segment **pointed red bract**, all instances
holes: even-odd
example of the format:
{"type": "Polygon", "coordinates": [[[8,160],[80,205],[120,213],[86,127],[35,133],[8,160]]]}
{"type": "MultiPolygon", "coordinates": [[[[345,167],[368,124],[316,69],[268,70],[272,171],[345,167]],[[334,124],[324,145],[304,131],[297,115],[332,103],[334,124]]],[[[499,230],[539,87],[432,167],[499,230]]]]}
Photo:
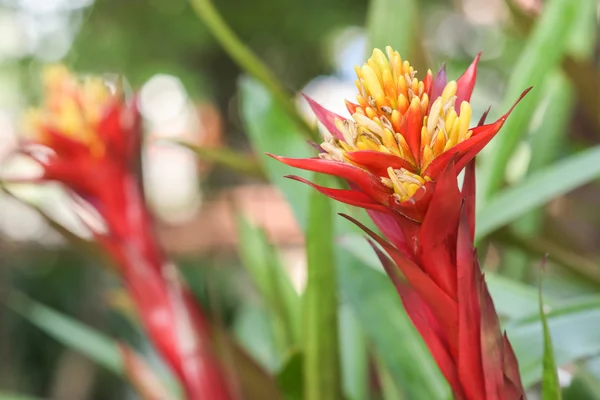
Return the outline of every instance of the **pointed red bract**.
{"type": "Polygon", "coordinates": [[[436,99],[441,96],[443,91],[447,84],[446,66],[443,63],[440,69],[433,80],[430,96],[429,110],[431,106],[436,99]]]}
{"type": "Polygon", "coordinates": [[[494,123],[477,127],[473,129],[472,136],[468,139],[451,148],[433,160],[423,174],[429,177],[435,181],[439,175],[448,164],[453,157],[455,158],[455,167],[457,175],[489,142],[498,132],[515,107],[521,100],[532,88],[528,88],[521,95],[506,114],[505,114],[494,123]]]}
{"type": "Polygon", "coordinates": [[[316,158],[309,158],[299,159],[282,157],[270,154],[266,154],[287,165],[302,169],[340,177],[356,185],[373,200],[382,204],[387,204],[389,197],[392,193],[390,189],[381,184],[380,180],[373,175],[359,168],[352,165],[335,161],[316,158]]]}
{"type": "Polygon", "coordinates": [[[354,190],[327,188],[313,183],[301,177],[292,175],[288,175],[287,178],[302,182],[314,188],[323,194],[333,199],[349,205],[355,206],[371,210],[390,213],[390,209],[372,200],[372,199],[364,193],[354,190]]]}
{"type": "Polygon", "coordinates": [[[458,189],[452,163],[450,164],[442,175],[437,183],[428,211],[418,233],[419,249],[418,256],[422,267],[447,294],[456,300],[456,285],[455,262],[453,255],[456,241],[456,231],[458,224],[462,198],[458,189]]]}
{"type": "Polygon", "coordinates": [[[423,123],[423,118],[420,106],[417,102],[413,102],[412,101],[404,118],[404,123],[402,128],[402,132],[410,149],[416,165],[420,165],[421,141],[421,130],[423,123]]]}
{"type": "Polygon", "coordinates": [[[475,264],[474,253],[466,210],[463,206],[458,231],[456,257],[458,320],[458,348],[460,349],[457,362],[458,372],[467,397],[471,399],[486,399],[482,361],[481,347],[473,344],[481,343],[481,329],[480,320],[477,316],[481,315],[479,304],[479,293],[476,281],[478,275],[480,275],[479,267],[475,264]]]}
{"type": "Polygon", "coordinates": [[[312,110],[317,118],[334,137],[338,139],[343,141],[345,140],[343,134],[339,131],[335,125],[335,119],[343,120],[347,119],[337,114],[326,109],[307,95],[303,94],[303,96],[307,101],[312,110]]]}
{"type": "MultiPolygon", "coordinates": [[[[344,214],[339,214],[355,224],[365,232],[372,239],[384,249],[394,262],[396,266],[414,290],[429,304],[434,304],[437,306],[431,310],[436,316],[437,320],[440,321],[443,328],[452,330],[457,324],[457,318],[456,305],[453,300],[444,293],[416,264],[379,236],[362,224],[353,218],[344,214]]],[[[394,272],[389,276],[396,285],[401,282],[397,274],[394,272]]]]}
{"type": "Polygon", "coordinates": [[[476,82],[477,72],[477,66],[481,56],[481,52],[477,54],[477,55],[469,67],[457,81],[456,103],[457,107],[457,113],[460,114],[460,106],[463,101],[469,102],[476,82]]]}

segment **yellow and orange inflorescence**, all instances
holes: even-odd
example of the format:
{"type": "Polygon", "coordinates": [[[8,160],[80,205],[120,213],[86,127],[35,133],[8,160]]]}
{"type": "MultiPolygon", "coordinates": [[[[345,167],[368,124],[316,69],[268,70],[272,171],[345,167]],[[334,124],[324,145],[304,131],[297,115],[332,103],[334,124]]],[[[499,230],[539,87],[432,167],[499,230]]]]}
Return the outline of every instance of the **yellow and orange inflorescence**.
{"type": "Polygon", "coordinates": [[[81,79],[73,74],[63,65],[53,65],[45,68],[43,72],[44,95],[43,102],[40,107],[29,111],[25,118],[25,131],[33,141],[52,147],[50,131],[62,135],[87,146],[92,156],[99,157],[105,153],[105,145],[98,135],[98,127],[104,116],[107,108],[114,100],[114,95],[102,79],[95,77],[81,79]]]}
{"type": "Polygon", "coordinates": [[[344,141],[330,136],[321,146],[326,152],[321,154],[322,158],[360,165],[349,158],[347,153],[367,150],[395,155],[406,161],[412,168],[395,169],[390,166],[387,170],[388,176],[381,176],[382,183],[393,189],[396,196],[402,201],[408,199],[426,182],[431,179],[424,173],[432,161],[442,153],[470,137],[472,132],[469,128],[472,112],[470,104],[465,100],[456,108],[457,81],[450,81],[436,94],[436,88],[432,88],[433,80],[430,70],[423,81],[417,79],[415,70],[407,61],[403,61],[399,53],[387,46],[385,55],[380,49],[375,49],[370,59],[361,67],[355,67],[357,75],[356,85],[359,92],[357,96],[357,104],[346,101],[347,108],[353,119],[335,121],[336,128],[342,133],[344,141]],[[429,99],[431,94],[436,95],[436,99],[429,99]]]}

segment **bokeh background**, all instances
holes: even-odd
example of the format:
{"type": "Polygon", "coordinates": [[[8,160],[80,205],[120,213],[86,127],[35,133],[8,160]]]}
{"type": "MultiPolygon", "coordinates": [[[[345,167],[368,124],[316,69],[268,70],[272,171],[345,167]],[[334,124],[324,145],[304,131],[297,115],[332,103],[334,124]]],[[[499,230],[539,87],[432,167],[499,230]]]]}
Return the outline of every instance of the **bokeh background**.
{"type": "MultiPolygon", "coordinates": [[[[215,5],[235,32],[294,94],[303,91],[334,111],[345,113],[343,99],[354,97],[354,67],[368,58],[370,45],[392,45],[404,51],[420,73],[446,65],[449,77],[458,77],[479,51],[483,51],[473,100],[474,120],[490,105],[492,118],[499,116],[525,87],[534,85],[535,95],[507,127],[514,144],[498,143],[480,157],[483,173],[493,174],[496,154],[506,152],[496,184],[484,182],[480,204],[480,253],[499,312],[506,322],[534,397],[541,370],[541,335],[536,318],[540,258],[547,252],[550,256],[543,288],[566,397],[573,399],[600,399],[600,160],[600,87],[599,3],[595,0],[304,0],[219,0],[215,5]],[[510,209],[530,200],[535,204],[524,212],[510,215],[510,209]]],[[[263,101],[266,91],[249,79],[212,35],[186,0],[4,0],[0,1],[0,152],[3,174],[31,174],[31,166],[13,157],[23,113],[40,98],[40,70],[46,64],[60,62],[83,74],[123,75],[129,92],[139,91],[146,130],[143,165],[146,195],[156,218],[160,239],[214,319],[225,325],[268,371],[277,374],[289,366],[289,349],[281,349],[268,305],[253,280],[251,263],[272,262],[284,269],[298,294],[305,285],[304,235],[284,195],[265,178],[264,157],[255,135],[262,119],[252,107],[243,111],[244,104],[263,101]],[[196,151],[174,144],[176,140],[192,144],[196,151]]],[[[74,216],[59,186],[35,187],[11,184],[0,196],[0,399],[136,399],[120,371],[113,346],[114,337],[134,344],[159,369],[163,368],[137,326],[131,305],[105,259],[85,241],[68,239],[53,224],[57,222],[78,238],[90,238],[74,216]]],[[[340,320],[345,392],[348,399],[419,399],[419,377],[412,376],[414,349],[424,346],[401,333],[409,329],[390,284],[378,272],[371,253],[358,236],[340,238],[340,246],[355,250],[374,275],[365,285],[342,280],[340,320]]],[[[265,130],[281,127],[281,111],[271,110],[274,123],[263,125],[265,130]]],[[[263,141],[285,139],[287,132],[266,132],[263,141]]],[[[314,125],[305,103],[297,98],[298,110],[314,125]]],[[[340,269],[340,276],[352,276],[353,271],[340,269]]],[[[301,156],[288,147],[288,156],[301,156]]]]}

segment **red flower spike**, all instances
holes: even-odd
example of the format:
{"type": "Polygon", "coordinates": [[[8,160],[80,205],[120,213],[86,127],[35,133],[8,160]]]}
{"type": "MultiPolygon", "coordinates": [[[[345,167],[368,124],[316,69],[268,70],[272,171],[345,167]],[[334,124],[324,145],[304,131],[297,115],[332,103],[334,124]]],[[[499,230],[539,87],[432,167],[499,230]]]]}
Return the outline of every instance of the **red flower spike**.
{"type": "Polygon", "coordinates": [[[468,129],[473,112],[469,103],[476,79],[479,54],[458,81],[447,81],[444,66],[434,79],[429,72],[421,83],[416,77],[414,69],[389,47],[386,54],[374,49],[372,59],[357,70],[358,104],[349,104],[353,119],[336,124],[347,141],[329,140],[322,144],[320,159],[297,160],[275,157],[288,165],[341,177],[349,183],[350,191],[315,187],[332,198],[367,209],[368,214],[389,242],[350,217],[344,216],[363,229],[397,291],[412,322],[420,333],[458,400],[508,400],[525,398],[514,353],[506,337],[502,337],[497,316],[474,250],[476,182],[474,157],[497,133],[512,110],[529,89],[525,91],[509,111],[496,122],[484,126],[487,110],[476,128],[468,129]],[[463,187],[459,190],[457,176],[466,166],[463,187]],[[393,76],[379,74],[380,69],[394,71],[393,76]]]}
{"type": "Polygon", "coordinates": [[[464,101],[469,102],[476,82],[477,72],[477,66],[481,56],[481,52],[479,52],[469,67],[457,81],[456,105],[460,105],[464,101]]]}
{"type": "Polygon", "coordinates": [[[335,120],[338,119],[342,121],[347,119],[339,115],[326,109],[311,98],[303,93],[303,96],[307,101],[312,110],[317,118],[334,137],[338,139],[343,141],[345,140],[343,134],[337,129],[335,124],[335,120]]]}
{"type": "Polygon", "coordinates": [[[26,154],[39,163],[44,170],[41,180],[60,182],[68,189],[73,198],[94,208],[103,220],[103,231],[92,230],[98,241],[113,258],[151,341],[179,379],[189,399],[211,399],[228,400],[233,398],[228,379],[220,362],[212,351],[212,335],[203,312],[195,302],[189,290],[179,282],[175,267],[168,262],[153,235],[152,219],[144,203],[135,169],[141,138],[140,118],[135,101],[126,105],[119,96],[113,94],[100,79],[78,80],[64,67],[55,67],[47,71],[45,107],[31,113],[28,126],[34,138],[24,143],[21,153],[26,154]],[[33,149],[41,146],[49,150],[45,155],[33,149]]]}

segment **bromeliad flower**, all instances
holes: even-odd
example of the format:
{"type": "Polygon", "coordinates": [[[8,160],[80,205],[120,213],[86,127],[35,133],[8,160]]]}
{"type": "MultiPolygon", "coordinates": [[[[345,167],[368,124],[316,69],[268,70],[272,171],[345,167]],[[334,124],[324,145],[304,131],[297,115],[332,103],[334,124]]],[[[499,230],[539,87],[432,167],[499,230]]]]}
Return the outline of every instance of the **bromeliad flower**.
{"type": "Polygon", "coordinates": [[[345,216],[367,233],[387,273],[396,287],[405,309],[424,340],[458,400],[516,400],[524,398],[516,357],[506,336],[501,334],[498,318],[477,259],[473,243],[475,228],[475,182],[474,157],[498,132],[513,108],[494,123],[485,125],[485,114],[476,127],[470,128],[472,112],[469,102],[476,78],[478,56],[458,81],[447,82],[444,68],[433,78],[430,71],[423,81],[419,81],[413,68],[388,46],[387,55],[376,49],[366,64],[357,69],[358,104],[345,102],[353,119],[347,119],[326,110],[311,99],[307,99],[318,118],[332,134],[320,146],[322,151],[317,158],[297,159],[273,156],[284,163],[299,168],[341,177],[349,183],[350,189],[325,188],[295,176],[290,177],[307,183],[331,198],[352,205],[365,208],[387,241],[351,217],[345,216]],[[457,175],[466,167],[464,184],[459,188],[457,175]]]}
{"type": "Polygon", "coordinates": [[[179,281],[176,269],[164,255],[153,233],[152,219],[145,205],[136,171],[141,135],[140,117],[135,101],[126,103],[120,93],[96,77],[81,81],[61,65],[47,70],[44,76],[45,94],[43,107],[30,113],[27,119],[28,137],[22,145],[21,152],[29,156],[42,166],[43,172],[36,182],[54,181],[62,183],[77,203],[91,206],[103,222],[102,231],[89,226],[96,238],[115,260],[128,292],[135,303],[142,322],[154,345],[178,376],[189,399],[229,399],[233,397],[227,378],[211,347],[212,332],[203,311],[196,304],[190,291],[179,281]]]}
{"type": "Polygon", "coordinates": [[[278,156],[272,156],[290,166],[341,177],[351,184],[351,190],[337,190],[314,186],[323,193],[341,202],[377,211],[398,212],[416,221],[422,221],[435,182],[452,160],[456,176],[494,136],[502,126],[512,109],[494,123],[470,128],[472,110],[469,102],[477,74],[478,55],[459,80],[447,82],[444,68],[433,78],[430,70],[422,82],[417,78],[415,69],[388,46],[385,54],[376,48],[368,62],[356,70],[358,78],[355,82],[358,89],[357,104],[345,101],[352,118],[346,119],[325,109],[310,98],[306,98],[316,115],[331,134],[321,145],[323,151],[318,158],[295,159],[278,156]]]}

